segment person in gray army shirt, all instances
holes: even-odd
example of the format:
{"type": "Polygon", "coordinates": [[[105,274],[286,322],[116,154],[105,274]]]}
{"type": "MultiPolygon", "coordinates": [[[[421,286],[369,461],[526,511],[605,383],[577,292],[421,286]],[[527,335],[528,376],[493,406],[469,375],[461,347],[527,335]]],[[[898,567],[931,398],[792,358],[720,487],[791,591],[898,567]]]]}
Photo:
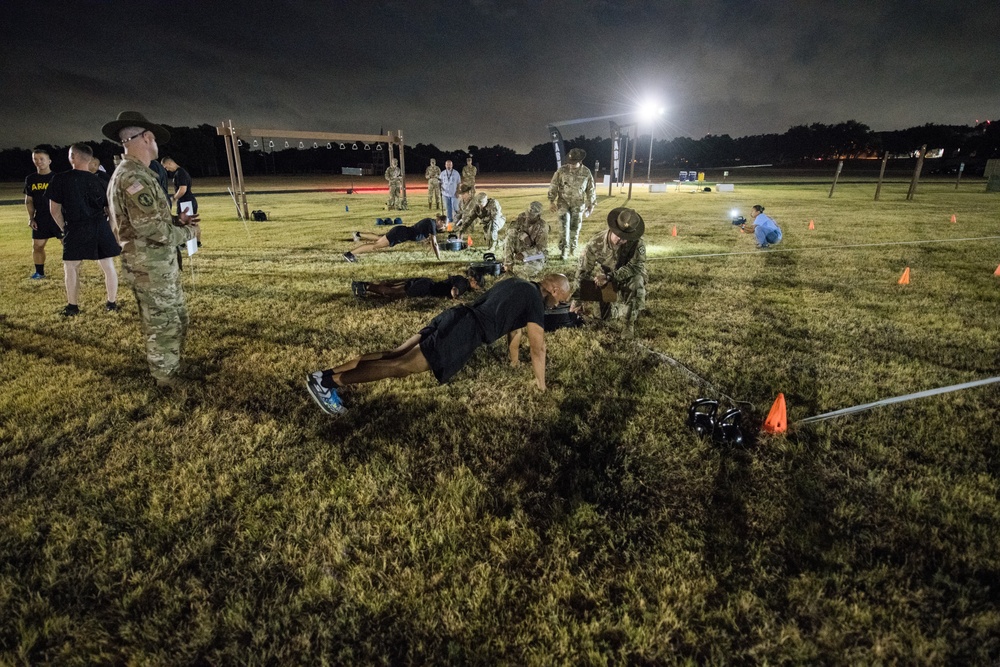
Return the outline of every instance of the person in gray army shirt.
{"type": "Polygon", "coordinates": [[[429,166],[425,171],[425,178],[428,183],[428,206],[429,210],[442,210],[442,193],[440,176],[442,171],[436,164],[436,160],[431,157],[429,166]]]}
{"type": "Polygon", "coordinates": [[[177,218],[172,218],[166,194],[148,165],[158,154],[158,143],[168,143],[170,135],[166,129],[150,122],[139,112],[124,111],[102,128],[103,135],[124,146],[124,158],[114,172],[108,187],[110,217],[122,247],[123,276],[133,290],[139,309],[141,328],[145,339],[147,358],[151,373],[160,387],[183,388],[190,383],[179,376],[181,359],[189,321],[180,279],[175,248],[196,236],[199,216],[183,213],[177,218]]]}
{"type": "Polygon", "coordinates": [[[547,252],[548,225],[541,217],[543,205],[536,201],[530,204],[528,209],[520,214],[509,227],[506,235],[504,261],[505,270],[521,278],[532,279],[539,275],[544,269],[547,252]]]}
{"type": "Polygon", "coordinates": [[[596,203],[596,191],[594,179],[590,170],[582,164],[587,152],[578,148],[572,148],[567,155],[567,163],[558,169],[551,180],[548,196],[553,213],[557,211],[562,227],[562,232],[559,242],[559,246],[563,260],[575,255],[583,217],[589,217],[596,203]]]}
{"type": "Polygon", "coordinates": [[[597,234],[586,244],[580,259],[574,283],[574,298],[579,299],[583,297],[582,282],[592,280],[595,288],[599,290],[610,284],[617,297],[617,301],[610,303],[601,301],[601,319],[625,318],[624,334],[628,337],[634,335],[635,323],[639,313],[645,307],[647,274],[646,265],[646,248],[642,236],[644,232],[644,220],[634,209],[619,207],[610,212],[607,219],[608,229],[597,234]]]}
{"type": "Polygon", "coordinates": [[[389,197],[387,203],[387,210],[404,210],[403,202],[401,198],[402,178],[401,171],[398,166],[398,160],[394,158],[390,160],[390,165],[386,170],[384,175],[389,184],[389,197]]]}
{"type": "Polygon", "coordinates": [[[481,191],[474,195],[470,201],[474,203],[468,214],[464,211],[460,223],[456,228],[456,232],[460,234],[465,229],[471,230],[472,223],[477,219],[482,222],[485,240],[488,244],[488,250],[493,250],[497,244],[500,230],[506,222],[499,202],[481,191]]]}

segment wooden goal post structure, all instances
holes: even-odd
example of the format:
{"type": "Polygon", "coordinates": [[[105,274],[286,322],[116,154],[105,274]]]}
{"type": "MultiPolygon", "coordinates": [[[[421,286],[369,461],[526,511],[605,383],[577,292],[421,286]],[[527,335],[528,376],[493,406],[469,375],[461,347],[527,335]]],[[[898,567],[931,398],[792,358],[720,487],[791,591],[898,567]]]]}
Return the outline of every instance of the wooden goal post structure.
{"type": "Polygon", "coordinates": [[[236,129],[230,120],[217,127],[217,134],[224,138],[231,181],[231,193],[241,220],[249,220],[249,212],[239,149],[241,145],[240,135],[251,137],[275,137],[279,138],[331,142],[361,142],[374,144],[387,143],[390,163],[394,156],[394,146],[399,148],[399,166],[402,177],[402,198],[406,202],[405,160],[403,135],[402,130],[391,131],[384,135],[378,134],[361,134],[318,132],[306,132],[290,130],[260,129],[236,129]]]}

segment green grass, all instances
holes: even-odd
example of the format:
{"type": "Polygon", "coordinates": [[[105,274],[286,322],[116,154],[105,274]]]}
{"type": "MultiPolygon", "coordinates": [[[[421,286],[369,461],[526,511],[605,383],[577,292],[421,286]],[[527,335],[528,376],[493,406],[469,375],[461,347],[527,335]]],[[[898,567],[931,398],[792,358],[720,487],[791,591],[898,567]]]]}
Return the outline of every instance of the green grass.
{"type": "MultiPolygon", "coordinates": [[[[743,452],[720,449],[684,427],[687,404],[704,393],[681,373],[601,326],[549,335],[548,393],[534,391],[528,364],[512,371],[483,349],[451,385],[439,387],[428,374],[347,391],[350,414],[336,420],[323,415],[305,396],[303,373],[403,341],[444,306],[441,302],[356,303],[349,280],[446,273],[462,263],[437,264],[427,251],[391,251],[350,266],[340,259],[353,229],[372,229],[382,197],[323,194],[267,195],[250,200],[273,220],[243,227],[224,198],[203,198],[204,244],[184,282],[192,319],[187,358],[206,378],[205,390],[183,397],[156,392],[147,374],[132,296],[125,290],[121,315],[105,315],[100,271],[86,265],[80,317],[64,321],[57,246],[50,246],[49,281],[30,282],[30,243],[20,207],[0,207],[0,383],[0,663],[269,664],[507,663],[511,664],[814,663],[991,664],[1000,659],[1000,510],[997,385],[940,396],[789,430],[743,452]]],[[[996,375],[999,367],[1000,240],[820,250],[835,245],[997,235],[998,197],[932,182],[905,203],[905,184],[892,184],[872,203],[873,186],[841,184],[832,200],[824,186],[740,188],[734,194],[637,194],[634,202],[647,221],[650,267],[649,309],[637,330],[642,344],[677,359],[763,416],[779,391],[788,399],[790,421],[886,397],[996,375]],[[786,232],[781,252],[671,260],[678,255],[752,250],[752,238],[731,228],[727,213],[762,202],[786,232]],[[913,275],[908,288],[895,284],[906,265],[913,275]]],[[[510,218],[543,192],[496,190],[510,218]]],[[[602,199],[583,236],[590,237],[621,198],[602,199]]]]}

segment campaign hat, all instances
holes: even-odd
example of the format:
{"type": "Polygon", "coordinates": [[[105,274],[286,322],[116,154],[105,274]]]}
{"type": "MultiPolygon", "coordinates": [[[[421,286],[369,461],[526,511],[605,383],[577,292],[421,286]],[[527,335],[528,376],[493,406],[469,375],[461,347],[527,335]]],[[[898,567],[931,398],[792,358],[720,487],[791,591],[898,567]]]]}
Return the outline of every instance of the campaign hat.
{"type": "Polygon", "coordinates": [[[641,216],[633,209],[625,207],[620,207],[612,210],[608,215],[607,221],[609,229],[614,232],[617,236],[627,241],[638,239],[644,234],[644,222],[641,216]]]}
{"type": "Polygon", "coordinates": [[[581,162],[585,159],[586,155],[586,151],[582,149],[578,148],[573,148],[568,152],[567,157],[567,162],[581,162]]]}
{"type": "Polygon", "coordinates": [[[102,129],[102,133],[108,138],[117,143],[121,143],[121,139],[119,134],[122,129],[129,127],[140,127],[153,133],[158,144],[165,144],[169,142],[170,134],[164,127],[150,122],[142,113],[134,111],[124,111],[119,113],[116,120],[106,123],[102,129]]]}

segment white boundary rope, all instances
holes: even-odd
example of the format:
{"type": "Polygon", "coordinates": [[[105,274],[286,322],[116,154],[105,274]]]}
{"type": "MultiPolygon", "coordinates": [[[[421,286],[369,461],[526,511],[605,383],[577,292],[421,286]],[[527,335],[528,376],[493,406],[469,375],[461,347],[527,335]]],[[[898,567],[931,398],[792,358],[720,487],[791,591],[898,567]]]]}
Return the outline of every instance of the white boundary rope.
{"type": "Polygon", "coordinates": [[[765,250],[756,250],[720,253],[711,253],[667,256],[657,256],[647,257],[647,261],[656,261],[693,258],[750,255],[765,253],[784,253],[815,250],[822,251],[833,249],[840,249],[905,245],[913,245],[935,243],[952,243],[972,241],[1000,240],[1000,236],[988,236],[986,237],[973,237],[953,239],[940,239],[875,243],[823,246],[810,246],[798,248],[769,248],[765,250]]]}
{"type": "Polygon", "coordinates": [[[918,392],[851,407],[798,420],[795,424],[806,424],[825,420],[860,412],[883,406],[927,397],[1000,382],[1000,376],[990,378],[918,392]]]}

